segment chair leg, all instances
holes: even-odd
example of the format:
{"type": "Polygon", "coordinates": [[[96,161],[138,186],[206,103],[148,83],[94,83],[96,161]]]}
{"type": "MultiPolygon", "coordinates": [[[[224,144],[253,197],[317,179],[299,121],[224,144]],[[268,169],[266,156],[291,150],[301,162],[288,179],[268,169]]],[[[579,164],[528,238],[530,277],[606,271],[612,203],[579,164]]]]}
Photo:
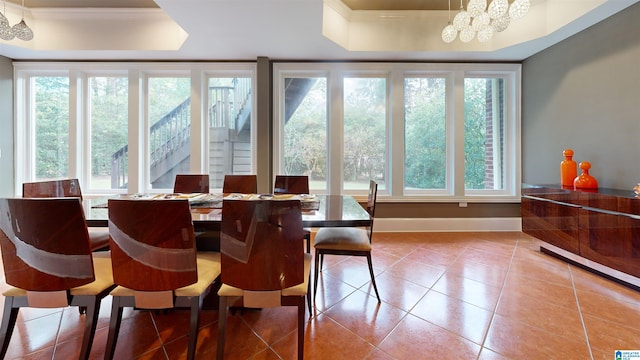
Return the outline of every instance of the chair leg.
{"type": "Polygon", "coordinates": [[[187,360],[193,360],[195,357],[199,327],[199,316],[201,305],[202,296],[196,297],[195,296],[191,298],[190,315],[190,329],[189,336],[188,345],[187,360]]]}
{"type": "Polygon", "coordinates": [[[304,335],[305,337],[304,330],[305,320],[304,316],[305,312],[305,301],[303,296],[300,296],[298,302],[298,359],[301,360],[303,359],[304,351],[304,335]]]}
{"type": "Polygon", "coordinates": [[[113,359],[115,351],[117,339],[121,322],[122,314],[123,310],[121,306],[120,307],[121,298],[115,295],[112,300],[112,308],[110,321],[108,337],[105,352],[105,359],[109,360],[113,359]]]}
{"type": "Polygon", "coordinates": [[[219,308],[218,331],[218,341],[217,346],[216,359],[223,360],[225,343],[226,331],[228,304],[227,306],[228,298],[223,296],[222,296],[219,299],[219,308]]]}
{"type": "Polygon", "coordinates": [[[101,300],[101,299],[97,297],[93,297],[91,300],[91,304],[87,306],[83,306],[85,314],[85,322],[83,340],[79,359],[89,359],[89,357],[94,337],[97,324],[101,300]]]}
{"type": "Polygon", "coordinates": [[[314,304],[316,299],[317,291],[318,280],[319,266],[319,252],[316,248],[316,251],[314,257],[314,287],[313,296],[314,304]]]}
{"type": "Polygon", "coordinates": [[[306,241],[306,252],[309,253],[310,253],[310,240],[311,236],[310,233],[306,233],[304,237],[306,241]]]}
{"type": "Polygon", "coordinates": [[[312,317],[311,298],[311,282],[309,278],[308,282],[307,295],[306,293],[305,297],[307,301],[307,304],[309,312],[309,317],[312,317]]]}
{"type": "Polygon", "coordinates": [[[371,254],[369,252],[366,257],[367,257],[367,259],[369,271],[371,278],[372,283],[379,303],[381,303],[381,302],[377,287],[375,280],[374,272],[373,271],[371,254]]]}
{"type": "Polygon", "coordinates": [[[7,351],[14,328],[18,314],[20,308],[14,308],[13,305],[15,298],[10,296],[5,298],[4,309],[3,316],[0,329],[0,341],[2,342],[2,346],[0,350],[0,359],[4,359],[7,351]]]}

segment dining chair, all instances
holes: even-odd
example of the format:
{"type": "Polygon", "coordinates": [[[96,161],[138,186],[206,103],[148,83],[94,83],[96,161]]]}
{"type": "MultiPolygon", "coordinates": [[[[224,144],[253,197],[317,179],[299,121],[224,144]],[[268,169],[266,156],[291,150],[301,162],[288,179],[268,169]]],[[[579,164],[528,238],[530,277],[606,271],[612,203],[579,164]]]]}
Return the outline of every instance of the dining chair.
{"type": "Polygon", "coordinates": [[[309,194],[309,180],[308,176],[300,175],[276,175],[274,183],[274,194],[309,194]]]}
{"type": "Polygon", "coordinates": [[[218,292],[219,300],[218,340],[217,359],[222,359],[224,355],[228,307],[239,306],[249,308],[260,308],[286,306],[298,306],[298,358],[302,359],[304,351],[305,297],[311,315],[310,291],[310,277],[311,255],[304,253],[302,242],[302,230],[301,207],[299,200],[223,200],[221,235],[221,278],[222,284],[218,292]]]}
{"type": "MultiPolygon", "coordinates": [[[[274,183],[274,194],[309,194],[309,180],[308,176],[300,175],[276,175],[274,183]]],[[[304,237],[306,244],[306,249],[307,253],[310,253],[310,248],[311,230],[304,228],[304,237]]]]}
{"type": "MultiPolygon", "coordinates": [[[[0,199],[0,243],[5,279],[7,284],[12,285],[3,293],[5,297],[3,317],[0,329],[0,340],[2,344],[0,359],[5,357],[20,309],[24,307],[41,308],[61,308],[69,306],[86,307],[86,315],[79,359],[88,359],[96,328],[101,301],[114,287],[109,252],[91,252],[87,227],[81,202],[76,198],[19,198],[7,199],[0,199]]],[[[42,336],[42,329],[32,329],[35,334],[21,336],[42,336]]]]}
{"type": "Polygon", "coordinates": [[[366,228],[346,227],[334,227],[320,228],[317,232],[314,239],[315,256],[314,259],[314,300],[317,293],[318,277],[319,270],[322,271],[322,264],[325,255],[336,255],[359,256],[366,257],[372,284],[376,294],[379,304],[381,302],[375,280],[371,258],[373,227],[377,193],[377,183],[371,179],[370,183],[366,209],[369,214],[369,223],[366,228]]]}
{"type": "Polygon", "coordinates": [[[108,199],[109,227],[111,238],[112,266],[114,281],[117,286],[112,292],[112,309],[105,355],[105,359],[113,359],[124,307],[144,309],[190,308],[190,326],[187,353],[187,359],[195,358],[199,324],[199,315],[204,299],[210,292],[220,274],[220,254],[216,252],[197,252],[189,204],[187,199],[155,200],[108,199]]]}
{"type": "Polygon", "coordinates": [[[253,194],[257,193],[257,175],[254,174],[250,175],[225,175],[223,183],[223,193],[232,193],[253,194]]]}
{"type": "Polygon", "coordinates": [[[177,174],[175,178],[173,193],[209,193],[209,174],[177,174]]]}
{"type": "MultiPolygon", "coordinates": [[[[23,198],[38,198],[61,197],[76,197],[82,200],[83,198],[78,178],[73,178],[69,179],[65,179],[23,183],[23,198]]],[[[100,250],[104,250],[108,249],[109,241],[109,235],[108,228],[102,227],[90,227],[88,228],[92,251],[100,250]]]]}

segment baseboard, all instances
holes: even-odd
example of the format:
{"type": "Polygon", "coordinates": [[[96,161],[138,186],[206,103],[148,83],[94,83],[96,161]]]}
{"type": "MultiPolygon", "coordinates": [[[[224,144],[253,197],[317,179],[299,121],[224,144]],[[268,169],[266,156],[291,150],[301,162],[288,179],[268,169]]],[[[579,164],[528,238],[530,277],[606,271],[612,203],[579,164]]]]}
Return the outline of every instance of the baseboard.
{"type": "Polygon", "coordinates": [[[522,222],[520,217],[503,217],[501,218],[376,218],[374,222],[374,230],[385,232],[461,232],[484,231],[521,231],[522,227],[522,222]]]}

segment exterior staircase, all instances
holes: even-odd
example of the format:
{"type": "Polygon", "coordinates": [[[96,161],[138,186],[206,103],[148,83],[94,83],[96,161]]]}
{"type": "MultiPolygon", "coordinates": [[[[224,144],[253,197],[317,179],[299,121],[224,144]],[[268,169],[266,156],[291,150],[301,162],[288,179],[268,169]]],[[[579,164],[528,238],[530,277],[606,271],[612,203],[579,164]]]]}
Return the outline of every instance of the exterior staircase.
{"type": "MultiPolygon", "coordinates": [[[[251,78],[235,78],[230,86],[213,86],[209,88],[208,110],[210,182],[210,188],[221,188],[225,174],[248,174],[252,173],[251,162],[251,95],[251,78]]],[[[190,97],[165,115],[151,126],[149,136],[151,149],[150,158],[150,178],[153,188],[172,188],[176,174],[190,172],[190,97]]],[[[285,122],[293,114],[313,84],[313,79],[302,78],[300,79],[287,79],[285,86],[285,95],[288,106],[285,122]]],[[[126,145],[112,155],[111,188],[127,188],[127,172],[128,146],[126,145]]]]}

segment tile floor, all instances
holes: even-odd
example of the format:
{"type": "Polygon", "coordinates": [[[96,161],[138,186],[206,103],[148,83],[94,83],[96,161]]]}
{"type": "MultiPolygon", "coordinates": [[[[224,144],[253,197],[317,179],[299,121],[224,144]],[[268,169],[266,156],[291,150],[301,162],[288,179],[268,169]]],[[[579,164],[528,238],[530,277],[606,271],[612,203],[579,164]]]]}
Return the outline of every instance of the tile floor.
{"type": "MultiPolygon", "coordinates": [[[[375,233],[373,256],[376,278],[383,302],[379,306],[370,284],[365,259],[327,256],[317,295],[316,308],[305,329],[305,359],[614,359],[615,349],[640,349],[640,293],[538,252],[538,240],[521,233],[486,233],[375,233]]],[[[296,352],[296,310],[292,308],[275,308],[229,316],[226,359],[294,359],[296,352]]],[[[22,310],[6,358],[45,359],[72,359],[79,353],[80,333],[83,319],[74,307],[61,310],[22,310]]],[[[118,343],[116,359],[180,359],[186,355],[188,314],[180,310],[166,314],[143,311],[126,311],[118,343]]],[[[217,312],[212,310],[202,313],[197,358],[213,359],[216,350],[217,312]]],[[[91,358],[102,358],[106,339],[110,302],[108,297],[103,303],[91,358]]]]}

